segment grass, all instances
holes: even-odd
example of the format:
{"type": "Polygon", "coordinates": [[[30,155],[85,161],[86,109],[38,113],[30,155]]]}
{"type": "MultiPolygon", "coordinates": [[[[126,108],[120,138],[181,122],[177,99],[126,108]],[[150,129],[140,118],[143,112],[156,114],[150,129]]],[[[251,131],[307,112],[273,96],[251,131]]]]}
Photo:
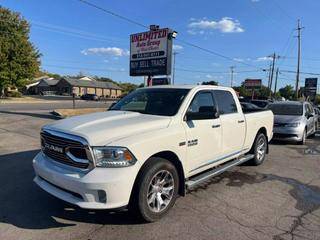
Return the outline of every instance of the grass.
{"type": "Polygon", "coordinates": [[[102,112],[106,111],[107,108],[82,108],[80,109],[55,109],[53,112],[53,114],[57,115],[63,118],[65,118],[80,115],[92,113],[98,112],[102,112]]]}

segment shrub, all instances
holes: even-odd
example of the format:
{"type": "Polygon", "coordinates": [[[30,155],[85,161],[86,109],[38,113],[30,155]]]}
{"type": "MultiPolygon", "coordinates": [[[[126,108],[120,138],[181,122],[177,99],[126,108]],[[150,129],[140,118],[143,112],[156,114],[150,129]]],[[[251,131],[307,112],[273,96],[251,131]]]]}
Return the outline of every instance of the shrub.
{"type": "Polygon", "coordinates": [[[11,91],[13,92],[8,92],[7,95],[9,97],[14,97],[18,98],[22,97],[22,94],[20,92],[16,91],[11,91]]]}

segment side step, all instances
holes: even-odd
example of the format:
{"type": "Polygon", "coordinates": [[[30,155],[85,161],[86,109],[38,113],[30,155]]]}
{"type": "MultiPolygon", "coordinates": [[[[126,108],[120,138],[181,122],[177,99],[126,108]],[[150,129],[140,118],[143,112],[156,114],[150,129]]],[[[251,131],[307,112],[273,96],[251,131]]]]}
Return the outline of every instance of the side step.
{"type": "Polygon", "coordinates": [[[226,171],[233,167],[241,164],[245,162],[254,158],[254,156],[253,154],[249,154],[242,157],[228,162],[217,167],[213,169],[200,174],[190,178],[190,179],[186,181],[186,188],[189,190],[196,186],[196,185],[200,184],[205,181],[226,171]]]}

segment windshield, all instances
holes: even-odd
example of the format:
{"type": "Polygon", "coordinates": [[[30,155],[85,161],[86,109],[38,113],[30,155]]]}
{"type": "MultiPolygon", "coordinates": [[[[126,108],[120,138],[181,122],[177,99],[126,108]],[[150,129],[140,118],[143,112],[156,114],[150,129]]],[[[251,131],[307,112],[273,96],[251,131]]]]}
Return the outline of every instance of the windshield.
{"type": "Polygon", "coordinates": [[[176,114],[181,104],[185,98],[189,91],[189,89],[179,89],[169,88],[165,89],[157,88],[142,88],[144,89],[139,89],[131,93],[122,99],[109,110],[118,110],[139,112],[145,114],[157,115],[166,116],[172,116],[176,114]]]}
{"type": "Polygon", "coordinates": [[[303,114],[303,107],[302,105],[292,104],[271,104],[269,107],[269,108],[274,114],[275,115],[292,115],[299,116],[303,114]]]}

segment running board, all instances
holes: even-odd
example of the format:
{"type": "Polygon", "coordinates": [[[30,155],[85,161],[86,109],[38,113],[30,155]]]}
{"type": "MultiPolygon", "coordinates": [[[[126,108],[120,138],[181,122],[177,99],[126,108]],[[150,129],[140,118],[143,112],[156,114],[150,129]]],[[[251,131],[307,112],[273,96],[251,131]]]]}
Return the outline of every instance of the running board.
{"type": "Polygon", "coordinates": [[[222,173],[228,170],[233,167],[241,164],[254,158],[254,156],[253,154],[249,154],[242,157],[228,162],[213,169],[200,174],[190,178],[190,179],[186,181],[186,186],[187,190],[189,190],[198,185],[209,179],[222,173]]]}

